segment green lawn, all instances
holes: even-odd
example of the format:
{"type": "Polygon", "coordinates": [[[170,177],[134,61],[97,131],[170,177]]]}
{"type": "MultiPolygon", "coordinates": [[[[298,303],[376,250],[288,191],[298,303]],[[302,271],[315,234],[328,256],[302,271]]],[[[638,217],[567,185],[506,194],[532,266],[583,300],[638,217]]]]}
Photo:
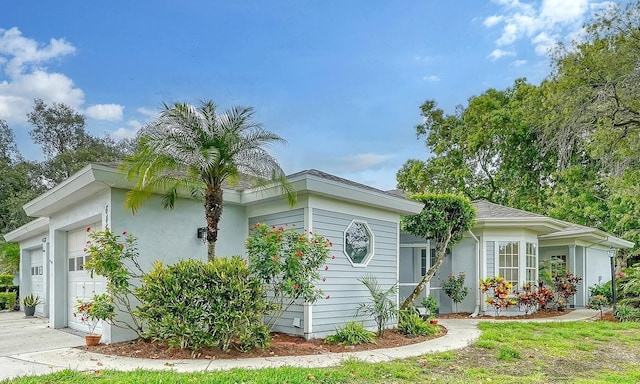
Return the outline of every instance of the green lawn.
{"type": "Polygon", "coordinates": [[[488,322],[479,324],[483,334],[474,346],[457,351],[433,354],[386,363],[369,364],[356,361],[347,361],[338,367],[317,369],[289,368],[182,374],[165,371],[140,371],[125,373],[110,371],[83,373],[68,371],[38,377],[22,378],[5,382],[12,383],[185,383],[425,383],[639,383],[640,377],[640,323],[586,322],[556,323],[488,322]]]}

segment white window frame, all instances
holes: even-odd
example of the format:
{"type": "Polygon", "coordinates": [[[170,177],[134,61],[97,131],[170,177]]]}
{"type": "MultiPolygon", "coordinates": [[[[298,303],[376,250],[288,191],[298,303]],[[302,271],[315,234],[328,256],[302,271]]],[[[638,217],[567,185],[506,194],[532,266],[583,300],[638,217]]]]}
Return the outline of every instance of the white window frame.
{"type": "Polygon", "coordinates": [[[363,220],[353,220],[348,224],[343,233],[343,251],[347,259],[353,267],[366,267],[372,259],[375,253],[374,247],[375,241],[374,234],[367,222],[363,220]],[[368,252],[364,257],[361,262],[354,262],[353,260],[347,251],[347,233],[350,227],[355,224],[360,224],[364,226],[364,228],[368,235],[369,242],[368,243],[368,252]]]}

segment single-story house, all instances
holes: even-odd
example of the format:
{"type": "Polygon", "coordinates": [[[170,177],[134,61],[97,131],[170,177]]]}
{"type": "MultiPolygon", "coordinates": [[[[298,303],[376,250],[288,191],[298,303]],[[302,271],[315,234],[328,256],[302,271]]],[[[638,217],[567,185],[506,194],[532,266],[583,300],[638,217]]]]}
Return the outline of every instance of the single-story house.
{"type": "MultiPolygon", "coordinates": [[[[318,284],[327,297],[314,303],[294,306],[279,320],[276,330],[309,338],[324,337],[335,332],[335,327],[352,320],[357,304],[369,299],[368,291],[357,279],[365,275],[374,275],[385,288],[397,284],[400,288],[395,300],[400,303],[429,267],[433,251],[431,242],[400,232],[400,216],[420,213],[422,205],[391,192],[383,191],[315,170],[307,170],[287,176],[298,195],[297,204],[291,208],[282,197],[279,189],[224,189],[224,208],[216,250],[218,256],[245,255],[244,245],[251,226],[259,222],[311,231],[327,237],[332,243],[331,256],[318,284]]],[[[105,164],[91,164],[24,206],[25,212],[35,220],[5,235],[5,240],[20,243],[20,292],[24,295],[33,293],[45,298],[36,313],[49,319],[52,328],[68,327],[85,332],[87,327],[72,315],[77,299],[87,299],[105,291],[105,281],[99,276],[90,277],[83,267],[87,257],[83,252],[87,239],[87,227],[96,230],[108,228],[117,233],[127,231],[137,236],[142,268],[149,268],[156,259],[168,265],[184,258],[206,259],[207,247],[198,235],[198,229],[205,226],[203,203],[185,197],[171,210],[162,209],[159,197],[151,198],[134,216],[124,208],[125,193],[133,186],[116,167],[105,164]]],[[[466,272],[471,293],[460,306],[459,311],[487,311],[478,291],[478,278],[502,275],[515,282],[536,280],[539,260],[554,257],[565,261],[570,270],[586,278],[573,304],[583,307],[588,299],[587,286],[608,280],[608,248],[628,248],[633,244],[600,231],[482,201],[476,201],[477,223],[461,243],[457,244],[426,292],[439,298],[441,312],[451,311],[451,301],[441,292],[440,283],[449,273],[466,272]]],[[[105,343],[131,339],[134,335],[128,331],[105,324],[100,328],[105,343]]],[[[373,327],[375,323],[368,321],[365,325],[373,327]]]]}

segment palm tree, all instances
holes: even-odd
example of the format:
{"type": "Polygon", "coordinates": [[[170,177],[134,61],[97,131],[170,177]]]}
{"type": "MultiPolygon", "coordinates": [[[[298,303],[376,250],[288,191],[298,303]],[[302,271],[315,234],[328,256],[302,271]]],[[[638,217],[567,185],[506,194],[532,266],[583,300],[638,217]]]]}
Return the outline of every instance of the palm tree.
{"type": "Polygon", "coordinates": [[[275,182],[279,183],[291,205],[295,204],[295,195],[287,181],[284,173],[275,158],[268,154],[264,147],[274,142],[287,143],[281,137],[263,128],[253,120],[253,108],[235,107],[220,114],[216,114],[216,105],[210,101],[202,101],[198,107],[185,103],[177,103],[171,106],[164,104],[158,117],[142,129],[138,136],[138,146],[134,154],[127,158],[123,164],[129,180],[136,179],[135,187],[127,194],[125,205],[134,213],[153,193],[162,193],[162,203],[165,208],[173,209],[180,192],[187,192],[194,198],[203,199],[207,226],[208,259],[212,261],[215,257],[215,243],[218,237],[219,223],[223,209],[223,184],[236,185],[241,181],[253,187],[271,185],[275,182]]]}

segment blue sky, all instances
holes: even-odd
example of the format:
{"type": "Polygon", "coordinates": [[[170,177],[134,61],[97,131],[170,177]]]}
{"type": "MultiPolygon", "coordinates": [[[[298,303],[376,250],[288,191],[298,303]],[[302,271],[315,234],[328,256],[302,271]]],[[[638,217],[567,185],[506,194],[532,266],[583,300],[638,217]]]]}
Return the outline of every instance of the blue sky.
{"type": "Polygon", "coordinates": [[[239,105],[255,107],[257,120],[287,140],[288,145],[271,147],[270,152],[278,158],[287,173],[313,168],[383,189],[394,188],[396,171],[410,158],[425,159],[428,155],[423,142],[416,140],[414,126],[420,123],[419,107],[426,99],[434,99],[444,111],[452,114],[456,105],[466,105],[467,99],[490,88],[504,89],[523,76],[536,85],[550,72],[548,50],[556,41],[569,41],[579,37],[582,26],[595,12],[616,2],[589,0],[525,0],[319,1],[120,1],[98,2],[73,0],[60,2],[13,1],[6,4],[0,18],[0,118],[6,120],[15,133],[18,146],[26,158],[41,159],[39,148],[30,143],[26,114],[32,107],[34,98],[67,103],[87,115],[87,128],[92,134],[130,137],[159,110],[161,103],[213,101],[223,108],[239,105]]]}

